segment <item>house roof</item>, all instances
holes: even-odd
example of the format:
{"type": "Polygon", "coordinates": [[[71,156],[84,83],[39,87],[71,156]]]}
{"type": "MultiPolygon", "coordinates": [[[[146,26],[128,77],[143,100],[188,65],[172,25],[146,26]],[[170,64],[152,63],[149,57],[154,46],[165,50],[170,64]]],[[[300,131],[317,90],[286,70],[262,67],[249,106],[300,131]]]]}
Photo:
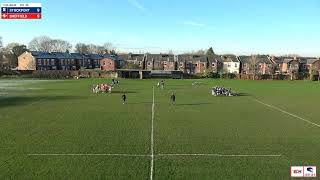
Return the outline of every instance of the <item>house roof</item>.
{"type": "Polygon", "coordinates": [[[155,61],[174,61],[174,55],[172,54],[146,54],[146,60],[151,60],[153,59],[155,61]]]}
{"type": "MultiPolygon", "coordinates": [[[[290,63],[291,61],[295,61],[295,59],[293,58],[285,58],[283,61],[283,63],[290,63]]],[[[298,61],[297,59],[296,61],[298,61]]]]}
{"type": "MultiPolygon", "coordinates": [[[[272,62],[267,55],[259,55],[255,57],[257,58],[256,62],[257,64],[260,63],[272,64],[272,62]]],[[[252,56],[239,56],[238,59],[239,59],[241,63],[250,63],[252,60],[252,56]]]]}
{"type": "Polygon", "coordinates": [[[300,58],[300,62],[304,64],[312,64],[316,62],[316,61],[320,61],[320,59],[314,58],[300,58]]]}
{"type": "Polygon", "coordinates": [[[99,54],[86,54],[76,53],[58,52],[50,52],[52,53],[47,52],[35,51],[31,51],[31,54],[37,58],[48,59],[81,59],[86,58],[88,59],[99,60],[105,57],[111,57],[115,59],[116,60],[123,60],[123,58],[122,58],[108,54],[103,54],[105,55],[99,54]]]}
{"type": "Polygon", "coordinates": [[[72,54],[68,53],[54,52],[50,53],[57,59],[74,59],[75,58],[72,54]]]}
{"type": "Polygon", "coordinates": [[[50,53],[46,52],[38,51],[30,51],[33,57],[34,55],[36,58],[47,59],[52,59],[56,57],[50,53]]]}
{"type": "Polygon", "coordinates": [[[121,54],[118,56],[125,60],[134,60],[143,61],[145,56],[144,54],[134,54],[131,53],[127,54],[121,54]]]}
{"type": "Polygon", "coordinates": [[[202,62],[206,62],[208,61],[208,57],[204,55],[195,55],[189,54],[185,54],[183,55],[178,55],[178,61],[181,61],[194,62],[198,61],[202,62]]]}
{"type": "Polygon", "coordinates": [[[97,60],[99,60],[103,58],[104,56],[100,54],[89,54],[90,59],[97,60]]]}
{"type": "Polygon", "coordinates": [[[208,57],[208,59],[210,63],[215,62],[223,62],[222,58],[220,57],[222,56],[215,55],[212,57],[208,57]]]}
{"type": "Polygon", "coordinates": [[[72,56],[76,59],[83,59],[84,55],[80,53],[71,53],[72,56]]]}
{"type": "Polygon", "coordinates": [[[222,55],[221,58],[223,62],[239,62],[239,61],[235,55],[229,54],[224,54],[226,55],[222,55]]]}
{"type": "Polygon", "coordinates": [[[118,61],[124,61],[124,59],[122,57],[114,55],[106,54],[102,55],[102,58],[101,59],[106,58],[113,59],[111,60],[118,61]]]}

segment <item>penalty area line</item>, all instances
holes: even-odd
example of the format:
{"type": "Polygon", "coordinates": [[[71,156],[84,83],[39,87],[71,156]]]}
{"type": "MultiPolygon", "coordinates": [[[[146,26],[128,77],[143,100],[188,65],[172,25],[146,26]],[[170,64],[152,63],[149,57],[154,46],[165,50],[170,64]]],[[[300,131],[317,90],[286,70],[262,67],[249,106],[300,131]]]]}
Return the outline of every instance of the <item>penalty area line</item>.
{"type": "Polygon", "coordinates": [[[303,121],[318,127],[320,127],[320,125],[308,120],[303,118],[299,116],[286,111],[282,109],[277,107],[263,102],[257,99],[253,98],[251,98],[252,100],[268,107],[279,111],[283,113],[296,118],[303,121]]]}

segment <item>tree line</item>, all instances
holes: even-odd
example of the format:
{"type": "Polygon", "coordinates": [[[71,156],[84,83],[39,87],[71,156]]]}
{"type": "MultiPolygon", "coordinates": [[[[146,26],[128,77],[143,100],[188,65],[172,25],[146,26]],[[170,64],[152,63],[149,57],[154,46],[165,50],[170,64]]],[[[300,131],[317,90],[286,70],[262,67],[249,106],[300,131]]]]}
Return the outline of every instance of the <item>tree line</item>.
{"type": "Polygon", "coordinates": [[[33,51],[56,52],[73,52],[87,54],[104,54],[106,53],[115,55],[117,53],[115,48],[111,42],[107,42],[102,45],[78,43],[73,47],[71,43],[65,40],[59,39],[54,39],[47,36],[40,36],[32,39],[27,45],[13,42],[14,43],[8,43],[5,47],[3,44],[3,40],[0,36],[0,68],[4,69],[8,68],[13,68],[17,67],[18,63],[18,57],[23,53],[28,50],[33,51]]]}

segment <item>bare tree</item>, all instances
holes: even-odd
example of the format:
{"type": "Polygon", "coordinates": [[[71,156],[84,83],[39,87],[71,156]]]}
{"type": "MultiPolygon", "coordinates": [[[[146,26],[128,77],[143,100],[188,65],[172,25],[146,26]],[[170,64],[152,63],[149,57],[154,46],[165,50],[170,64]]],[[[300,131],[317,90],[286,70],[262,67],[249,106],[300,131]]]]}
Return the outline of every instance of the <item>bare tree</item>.
{"type": "Polygon", "coordinates": [[[29,44],[29,49],[32,50],[36,51],[55,52],[63,52],[70,51],[72,48],[72,44],[67,41],[59,39],[51,39],[50,37],[46,36],[38,36],[40,37],[35,37],[29,44]]]}
{"type": "Polygon", "coordinates": [[[16,67],[18,64],[18,56],[19,56],[27,50],[25,45],[24,45],[17,43],[9,43],[3,48],[3,52],[4,58],[9,68],[10,67],[16,67]]]}
{"type": "Polygon", "coordinates": [[[59,39],[52,39],[50,45],[51,43],[51,51],[58,52],[66,52],[71,50],[72,48],[71,42],[70,44],[68,41],[67,41],[59,39]]]}
{"type": "Polygon", "coordinates": [[[75,45],[75,52],[83,54],[88,54],[89,53],[89,49],[88,45],[87,45],[83,43],[79,43],[75,45]]]}
{"type": "Polygon", "coordinates": [[[108,42],[107,42],[103,44],[103,46],[105,53],[111,53],[112,51],[116,51],[116,49],[113,45],[112,43],[108,42]]]}
{"type": "Polygon", "coordinates": [[[116,50],[116,48],[111,44],[113,43],[105,43],[103,45],[89,44],[80,43],[76,44],[75,49],[76,52],[81,53],[94,54],[92,53],[99,54],[115,54],[116,50]]]}
{"type": "Polygon", "coordinates": [[[97,45],[92,44],[88,44],[87,46],[88,48],[88,52],[89,54],[98,53],[98,49],[97,45]]]}
{"type": "Polygon", "coordinates": [[[51,52],[52,50],[52,45],[51,43],[52,39],[50,37],[46,36],[41,36],[33,38],[29,44],[29,46],[28,46],[30,50],[39,51],[51,52]]]}

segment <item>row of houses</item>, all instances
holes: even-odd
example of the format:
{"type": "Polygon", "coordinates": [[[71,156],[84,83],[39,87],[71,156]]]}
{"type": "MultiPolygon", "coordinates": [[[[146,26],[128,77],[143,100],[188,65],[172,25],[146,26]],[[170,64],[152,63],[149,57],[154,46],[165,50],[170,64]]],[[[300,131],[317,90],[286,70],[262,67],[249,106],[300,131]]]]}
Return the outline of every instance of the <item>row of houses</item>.
{"type": "Polygon", "coordinates": [[[48,53],[50,52],[30,51],[26,51],[18,57],[18,65],[17,69],[20,70],[78,70],[82,68],[88,69],[92,69],[101,68],[107,64],[102,62],[103,59],[108,59],[119,62],[119,66],[123,66],[124,61],[115,56],[107,54],[102,55],[100,54],[91,54],[69,53],[54,52],[48,53]]]}
{"type": "Polygon", "coordinates": [[[320,59],[312,57],[279,57],[264,55],[240,56],[236,56],[231,54],[221,55],[212,55],[212,56],[188,54],[179,55],[167,54],[131,54],[121,54],[116,56],[108,54],[89,54],[71,53],[51,52],[27,51],[18,57],[18,70],[78,70],[83,68],[88,69],[99,69],[107,71],[113,71],[126,68],[128,64],[134,64],[135,69],[144,70],[155,70],[178,71],[188,74],[202,74],[208,71],[239,74],[289,74],[299,72],[304,72],[311,73],[312,71],[316,71],[320,72],[320,59]]]}

